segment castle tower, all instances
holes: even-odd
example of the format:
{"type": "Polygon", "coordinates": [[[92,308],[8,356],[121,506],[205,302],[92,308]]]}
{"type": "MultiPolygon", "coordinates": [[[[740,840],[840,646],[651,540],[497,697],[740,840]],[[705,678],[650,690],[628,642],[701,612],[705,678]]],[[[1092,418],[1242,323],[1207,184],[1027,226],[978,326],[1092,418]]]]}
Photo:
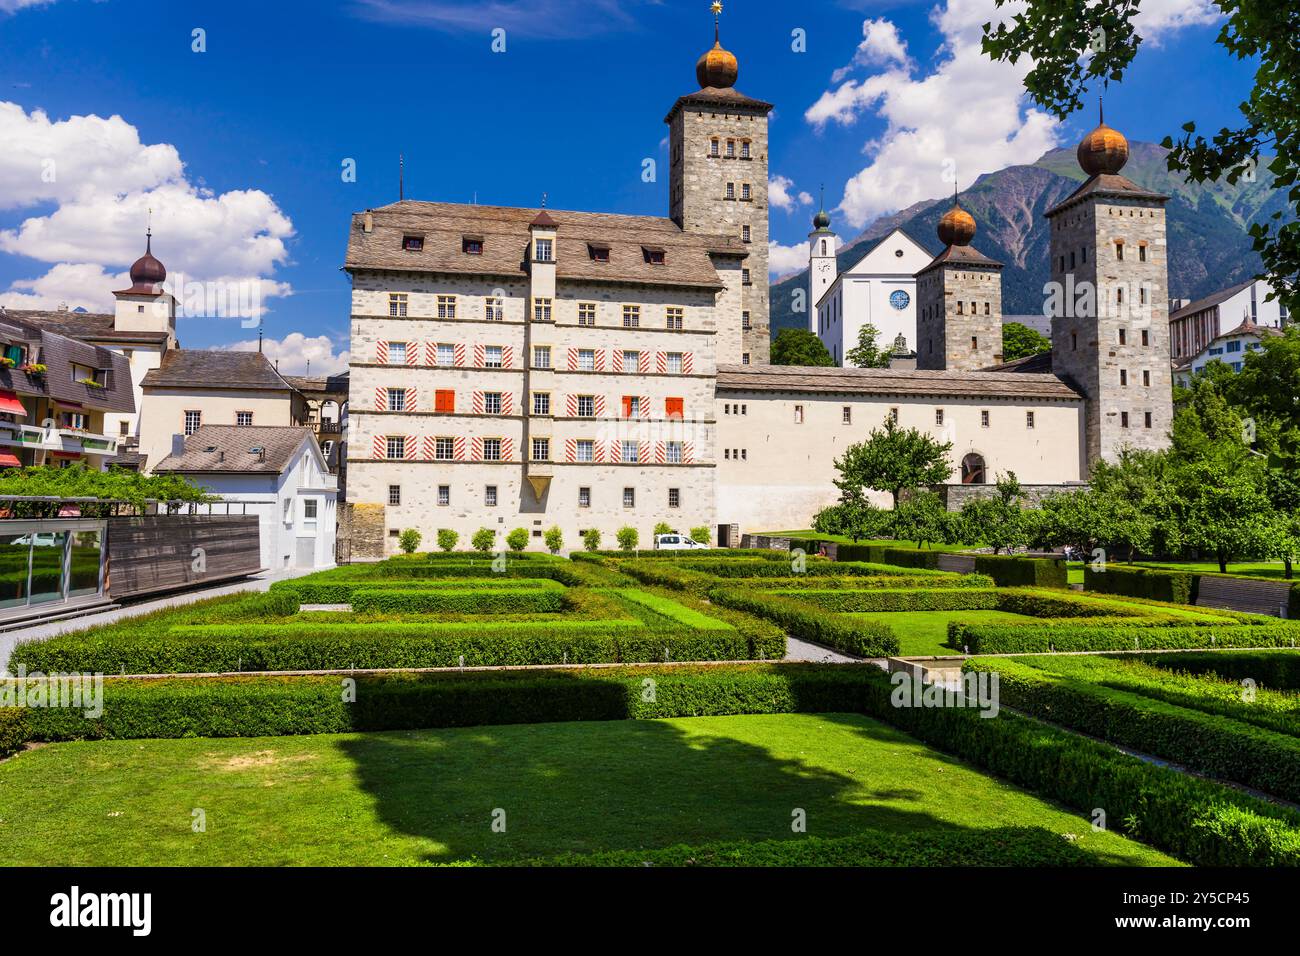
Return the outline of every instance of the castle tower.
{"type": "Polygon", "coordinates": [[[723,5],[715,0],[715,44],[697,62],[696,72],[700,90],[679,98],[665,119],[670,128],[670,216],[684,231],[718,237],[714,260],[727,288],[719,297],[718,362],[760,364],[769,362],[768,191],[768,115],[774,106],[747,96],[734,89],[740,69],[736,57],[721,46],[718,21],[723,5]],[[739,324],[739,335],[726,326],[739,324]]]}
{"type": "Polygon", "coordinates": [[[809,330],[815,335],[819,334],[817,311],[817,304],[828,289],[833,285],[838,274],[838,262],[836,254],[837,236],[830,230],[831,218],[824,208],[824,194],[822,207],[813,220],[813,230],[809,235],[809,298],[807,302],[809,330]]]}
{"type": "Polygon", "coordinates": [[[1142,189],[1119,173],[1129,158],[1125,136],[1103,122],[1080,143],[1076,156],[1088,179],[1075,192],[1045,214],[1050,223],[1051,276],[1046,311],[1052,318],[1052,371],[1085,396],[1084,454],[1089,471],[1098,460],[1114,461],[1123,446],[1154,450],[1167,447],[1172,419],[1171,372],[1169,342],[1165,196],[1142,189]]]}
{"type": "Polygon", "coordinates": [[[162,285],[167,276],[167,269],[151,252],[151,229],[146,232],[146,252],[130,266],[129,274],[132,284],[128,289],[113,292],[116,302],[115,309],[114,330],[120,332],[153,332],[168,333],[168,348],[176,348],[176,300],[171,294],[164,291],[162,285]]]}
{"type": "Polygon", "coordinates": [[[929,265],[916,274],[917,348],[917,369],[970,371],[989,367],[1002,361],[1001,264],[985,256],[970,245],[977,230],[975,219],[955,199],[954,205],[940,220],[937,234],[946,247],[929,265]]]}

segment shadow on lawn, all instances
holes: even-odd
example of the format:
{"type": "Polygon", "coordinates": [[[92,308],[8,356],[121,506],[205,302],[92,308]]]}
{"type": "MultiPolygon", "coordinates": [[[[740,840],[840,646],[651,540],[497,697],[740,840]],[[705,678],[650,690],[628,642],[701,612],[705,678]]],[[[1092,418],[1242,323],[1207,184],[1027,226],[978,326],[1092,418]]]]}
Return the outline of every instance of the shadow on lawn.
{"type": "MultiPolygon", "coordinates": [[[[901,833],[976,831],[935,817],[927,809],[902,807],[925,799],[924,792],[910,788],[898,765],[882,770],[878,780],[867,774],[826,769],[844,757],[824,748],[816,727],[799,723],[801,715],[769,715],[733,728],[737,738],[694,734],[689,728],[662,721],[613,719],[372,733],[341,738],[338,745],[353,762],[360,786],[373,797],[379,818],[394,831],[423,838],[435,845],[425,858],[432,863],[474,858],[488,862],[607,850],[634,850],[723,841],[797,838],[790,825],[797,808],[807,812],[807,833],[828,838],[870,830],[901,833]],[[785,752],[816,751],[816,767],[801,759],[773,755],[766,742],[785,752]],[[504,816],[504,833],[492,828],[504,816]]],[[[846,715],[828,715],[839,724],[879,744],[913,747],[917,742],[887,727],[846,715]]]]}

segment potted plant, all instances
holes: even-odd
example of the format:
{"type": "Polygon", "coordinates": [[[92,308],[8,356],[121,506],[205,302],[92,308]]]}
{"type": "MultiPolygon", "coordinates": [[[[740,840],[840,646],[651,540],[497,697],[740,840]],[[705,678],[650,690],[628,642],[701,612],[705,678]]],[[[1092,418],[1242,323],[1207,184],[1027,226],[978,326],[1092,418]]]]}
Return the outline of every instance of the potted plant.
{"type": "Polygon", "coordinates": [[[89,387],[100,388],[104,388],[104,384],[92,378],[77,379],[78,383],[85,385],[89,387]]]}
{"type": "Polygon", "coordinates": [[[43,363],[30,362],[20,366],[20,370],[32,375],[42,375],[46,373],[49,368],[43,363]]]}

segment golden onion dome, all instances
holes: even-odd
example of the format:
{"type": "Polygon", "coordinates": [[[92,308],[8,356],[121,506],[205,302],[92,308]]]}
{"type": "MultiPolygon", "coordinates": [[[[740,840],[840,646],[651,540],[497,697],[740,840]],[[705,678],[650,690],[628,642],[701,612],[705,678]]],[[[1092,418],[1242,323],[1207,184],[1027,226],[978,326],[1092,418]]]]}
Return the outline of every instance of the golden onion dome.
{"type": "Polygon", "coordinates": [[[941,241],[947,246],[967,246],[973,239],[977,230],[977,225],[973,216],[959,205],[955,204],[940,220],[938,226],[938,234],[941,241]]]}
{"type": "Polygon", "coordinates": [[[697,62],[696,70],[698,82],[702,88],[732,88],[738,79],[739,66],[737,58],[721,46],[720,41],[715,41],[714,47],[702,55],[697,62]]]}
{"type": "Polygon", "coordinates": [[[1080,167],[1090,176],[1102,174],[1117,174],[1125,165],[1129,156],[1128,142],[1122,133],[1106,125],[1103,121],[1081,141],[1077,150],[1077,157],[1080,167]]]}

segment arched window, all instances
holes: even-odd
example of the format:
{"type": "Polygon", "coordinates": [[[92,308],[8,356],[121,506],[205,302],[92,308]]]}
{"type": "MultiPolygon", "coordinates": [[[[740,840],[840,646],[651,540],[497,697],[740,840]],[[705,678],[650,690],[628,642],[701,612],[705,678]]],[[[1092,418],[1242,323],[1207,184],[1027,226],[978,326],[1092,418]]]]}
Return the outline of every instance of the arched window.
{"type": "Polygon", "coordinates": [[[963,484],[987,484],[985,462],[982,456],[978,454],[972,453],[964,457],[961,464],[961,480],[963,484]]]}
{"type": "Polygon", "coordinates": [[[824,239],[820,241],[821,243],[821,254],[824,255],[827,253],[827,241],[824,239]]]}

